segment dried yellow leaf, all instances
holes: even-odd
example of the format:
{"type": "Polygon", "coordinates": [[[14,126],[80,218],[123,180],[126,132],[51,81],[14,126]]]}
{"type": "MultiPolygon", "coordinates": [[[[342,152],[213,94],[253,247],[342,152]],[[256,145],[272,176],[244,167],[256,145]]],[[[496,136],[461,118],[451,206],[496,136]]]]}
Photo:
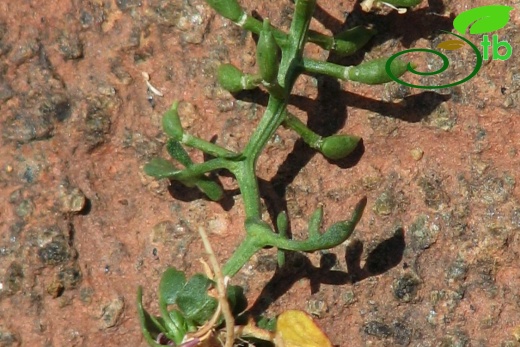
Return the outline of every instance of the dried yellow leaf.
{"type": "Polygon", "coordinates": [[[294,310],[289,310],[280,315],[277,320],[275,340],[274,341],[276,347],[333,347],[329,339],[317,325],[309,315],[302,311],[294,310]]]}

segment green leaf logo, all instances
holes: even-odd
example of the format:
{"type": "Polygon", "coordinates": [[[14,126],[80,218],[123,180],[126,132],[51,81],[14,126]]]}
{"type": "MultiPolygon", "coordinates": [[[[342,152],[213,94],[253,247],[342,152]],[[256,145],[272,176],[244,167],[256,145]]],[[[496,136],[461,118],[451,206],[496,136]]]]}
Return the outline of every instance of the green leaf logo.
{"type": "Polygon", "coordinates": [[[461,34],[465,34],[468,27],[470,34],[482,34],[487,33],[501,29],[509,22],[510,16],[510,12],[513,8],[513,7],[502,5],[490,5],[476,8],[463,12],[456,17],[453,23],[455,29],[461,34]]]}
{"type": "Polygon", "coordinates": [[[463,41],[459,40],[447,40],[438,44],[436,48],[439,49],[441,49],[450,50],[450,51],[459,49],[463,47],[465,43],[463,41]]]}

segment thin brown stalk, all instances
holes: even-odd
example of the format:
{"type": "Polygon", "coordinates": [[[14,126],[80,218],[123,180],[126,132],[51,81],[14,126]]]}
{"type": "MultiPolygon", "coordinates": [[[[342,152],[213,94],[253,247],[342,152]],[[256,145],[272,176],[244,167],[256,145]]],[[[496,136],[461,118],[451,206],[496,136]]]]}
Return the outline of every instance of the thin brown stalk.
{"type": "Polygon", "coordinates": [[[226,338],[225,347],[233,347],[234,339],[234,318],[231,311],[229,303],[227,299],[226,290],[226,286],[224,282],[224,278],[220,267],[216,257],[213,251],[205,230],[203,228],[199,228],[198,230],[202,240],[205,249],[208,254],[211,266],[213,267],[213,271],[215,275],[215,281],[217,285],[218,297],[219,302],[223,313],[226,325],[226,338]]]}

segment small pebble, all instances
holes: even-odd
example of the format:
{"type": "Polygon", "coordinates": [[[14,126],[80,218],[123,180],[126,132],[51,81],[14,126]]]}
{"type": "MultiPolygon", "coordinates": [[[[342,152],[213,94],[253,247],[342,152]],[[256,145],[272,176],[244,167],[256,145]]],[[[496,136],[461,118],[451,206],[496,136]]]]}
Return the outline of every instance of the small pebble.
{"type": "Polygon", "coordinates": [[[422,149],[418,148],[415,148],[411,150],[410,153],[412,157],[415,161],[418,161],[422,159],[424,152],[422,149]]]}

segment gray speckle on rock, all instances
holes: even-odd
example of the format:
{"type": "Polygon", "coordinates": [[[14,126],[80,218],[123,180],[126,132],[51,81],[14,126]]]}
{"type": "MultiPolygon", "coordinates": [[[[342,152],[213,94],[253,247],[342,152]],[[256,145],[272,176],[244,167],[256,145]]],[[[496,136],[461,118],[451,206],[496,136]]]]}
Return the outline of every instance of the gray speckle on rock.
{"type": "Polygon", "coordinates": [[[413,249],[417,251],[426,249],[430,247],[435,241],[440,228],[437,224],[428,225],[428,216],[424,215],[419,215],[409,229],[411,240],[410,244],[413,249]]]}
{"type": "Polygon", "coordinates": [[[9,118],[4,122],[2,134],[4,138],[22,143],[27,143],[36,140],[43,140],[51,137],[55,126],[51,122],[50,118],[36,110],[23,110],[9,118]]]}
{"type": "Polygon", "coordinates": [[[511,211],[511,222],[515,228],[520,228],[520,207],[518,208],[516,208],[511,211]]]}
{"type": "Polygon", "coordinates": [[[451,334],[450,334],[442,338],[441,343],[437,346],[442,347],[465,347],[469,345],[469,339],[466,333],[458,330],[451,334]]]}
{"type": "Polygon", "coordinates": [[[394,297],[403,302],[410,302],[415,298],[420,282],[419,278],[415,274],[407,273],[399,278],[394,280],[392,287],[392,290],[394,297]]]}
{"type": "Polygon", "coordinates": [[[445,103],[441,103],[431,114],[426,117],[424,121],[430,126],[441,129],[445,131],[449,131],[455,126],[457,122],[457,118],[454,112],[450,111],[445,103]]]}
{"type": "Polygon", "coordinates": [[[102,308],[101,321],[101,328],[106,329],[111,328],[116,326],[120,323],[120,319],[124,311],[125,305],[123,297],[118,297],[102,308]]]}
{"type": "Polygon", "coordinates": [[[62,238],[58,238],[48,243],[38,250],[38,255],[40,259],[44,264],[52,266],[62,264],[68,261],[71,255],[69,251],[69,247],[66,241],[62,238]]]}
{"type": "Polygon", "coordinates": [[[100,98],[89,99],[89,104],[88,104],[84,127],[85,141],[89,150],[92,150],[107,141],[107,136],[109,133],[112,125],[108,109],[110,106],[108,100],[103,100],[100,98]]]}
{"type": "Polygon", "coordinates": [[[25,199],[23,200],[22,200],[18,206],[17,206],[15,211],[17,216],[23,218],[27,218],[32,214],[34,210],[34,206],[33,202],[29,199],[25,199]]]}
{"type": "Polygon", "coordinates": [[[63,33],[59,38],[59,49],[62,55],[65,60],[70,60],[79,59],[83,57],[83,44],[77,34],[63,33]]]}
{"type": "Polygon", "coordinates": [[[182,222],[176,224],[171,221],[167,220],[166,221],[162,221],[153,226],[152,231],[152,241],[158,243],[164,244],[168,244],[180,239],[184,236],[188,234],[188,227],[182,222]]]}
{"type": "Polygon", "coordinates": [[[11,62],[16,65],[20,65],[27,61],[36,55],[39,51],[40,47],[36,39],[30,39],[23,42],[16,43],[15,49],[11,53],[10,58],[11,62]]]}
{"type": "Polygon", "coordinates": [[[116,0],[116,4],[118,8],[122,11],[125,11],[130,10],[133,8],[142,6],[142,1],[140,0],[116,0]]]}
{"type": "Polygon", "coordinates": [[[443,186],[442,179],[438,177],[434,174],[430,175],[425,175],[419,179],[418,184],[424,194],[424,201],[427,206],[435,209],[439,209],[450,202],[450,199],[443,186]]]}
{"type": "Polygon", "coordinates": [[[392,324],[393,332],[393,338],[395,343],[400,346],[407,346],[410,344],[413,330],[405,323],[401,322],[395,322],[392,324]]]}
{"type": "Polygon", "coordinates": [[[491,175],[486,177],[476,185],[473,187],[473,191],[478,199],[484,204],[488,204],[502,203],[506,201],[510,195],[513,190],[515,185],[515,181],[513,177],[507,174],[502,177],[492,176],[491,175]]]}
{"type": "Polygon", "coordinates": [[[396,206],[396,202],[393,193],[390,191],[385,191],[377,198],[374,204],[373,211],[379,215],[383,216],[390,215],[394,210],[396,206]]]}
{"type": "Polygon", "coordinates": [[[275,271],[278,266],[276,259],[276,258],[271,255],[259,255],[256,260],[255,269],[260,272],[270,272],[275,271]]]}
{"type": "Polygon", "coordinates": [[[367,322],[363,327],[363,330],[365,334],[373,336],[380,338],[387,338],[391,336],[392,335],[392,331],[391,327],[386,324],[383,323],[378,321],[369,321],[371,322],[367,322]]]}
{"type": "Polygon", "coordinates": [[[127,85],[131,84],[133,80],[130,74],[124,68],[120,59],[116,59],[111,62],[111,71],[116,77],[123,85],[127,85]]]}
{"type": "Polygon", "coordinates": [[[80,300],[85,304],[90,304],[92,301],[92,297],[94,293],[94,289],[91,287],[82,287],[80,290],[80,300]]]}
{"type": "Polygon", "coordinates": [[[21,289],[24,276],[23,268],[21,264],[15,261],[9,265],[6,272],[3,283],[5,287],[4,289],[6,293],[10,295],[16,293],[21,289]]]}
{"type": "Polygon", "coordinates": [[[66,267],[60,270],[58,274],[58,277],[64,288],[67,289],[75,288],[80,282],[82,278],[82,275],[79,266],[75,266],[70,267],[66,267]]]}
{"type": "Polygon", "coordinates": [[[454,281],[463,281],[466,277],[468,270],[469,266],[467,264],[463,259],[459,258],[457,258],[448,268],[446,275],[446,279],[447,278],[449,282],[454,281]]]}
{"type": "Polygon", "coordinates": [[[12,88],[11,90],[11,86],[4,81],[0,81],[0,101],[4,102],[12,98],[14,94],[12,88]]]}
{"type": "Polygon", "coordinates": [[[5,329],[2,327],[0,327],[0,346],[3,347],[16,347],[21,346],[21,341],[20,337],[16,334],[10,331],[5,329]]]}
{"type": "Polygon", "coordinates": [[[180,17],[178,19],[176,26],[181,32],[181,37],[184,42],[192,44],[198,44],[202,43],[207,30],[208,20],[206,11],[204,7],[191,5],[189,2],[186,2],[180,17]]]}

